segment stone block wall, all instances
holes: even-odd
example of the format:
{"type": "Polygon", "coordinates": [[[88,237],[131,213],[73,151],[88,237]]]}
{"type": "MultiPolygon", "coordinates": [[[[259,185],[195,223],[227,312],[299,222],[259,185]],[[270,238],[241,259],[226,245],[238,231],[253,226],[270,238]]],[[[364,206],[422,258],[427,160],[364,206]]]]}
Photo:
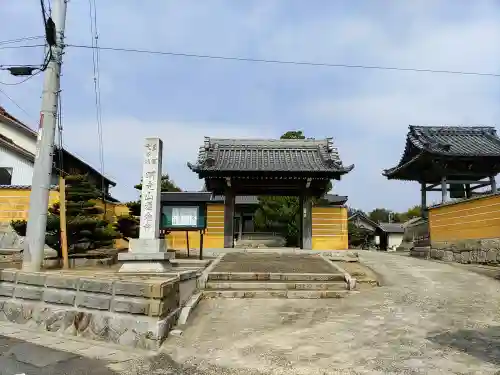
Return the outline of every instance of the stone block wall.
{"type": "Polygon", "coordinates": [[[150,279],[128,276],[93,277],[51,272],[26,272],[15,270],[0,270],[0,320],[26,325],[32,328],[72,335],[146,349],[157,349],[172,327],[176,322],[180,309],[179,277],[171,277],[150,279]]]}
{"type": "Polygon", "coordinates": [[[437,259],[450,262],[484,264],[496,265],[500,264],[500,238],[493,239],[476,239],[452,241],[432,241],[431,243],[430,258],[437,259]]]}

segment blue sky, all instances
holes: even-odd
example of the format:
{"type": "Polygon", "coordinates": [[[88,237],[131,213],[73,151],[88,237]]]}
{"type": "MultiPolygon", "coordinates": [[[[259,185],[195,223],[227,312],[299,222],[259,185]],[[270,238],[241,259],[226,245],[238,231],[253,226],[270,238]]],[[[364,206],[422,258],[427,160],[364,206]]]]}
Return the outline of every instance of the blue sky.
{"type": "MultiPolygon", "coordinates": [[[[102,51],[100,72],[104,137],[105,173],[118,183],[112,193],[120,200],[130,200],[138,196],[133,186],[141,177],[141,145],[146,136],[160,136],[164,142],[164,169],[185,190],[198,190],[203,183],[186,166],[186,161],[194,161],[204,136],[245,137],[277,137],[289,130],[303,130],[308,137],[333,137],[344,163],[357,165],[353,171],[334,184],[334,192],[349,196],[349,204],[367,211],[380,206],[401,211],[420,202],[418,184],[386,180],[381,174],[383,169],[396,165],[402,153],[408,125],[496,125],[500,116],[500,78],[388,71],[264,64],[199,59],[102,51]]],[[[493,0],[350,1],[346,0],[204,0],[150,0],[146,2],[138,0],[97,0],[97,13],[100,45],[166,51],[273,59],[471,71],[500,72],[500,2],[493,0]]],[[[91,50],[68,47],[64,57],[62,84],[64,124],[64,142],[67,148],[99,168],[91,50]]],[[[1,40],[42,34],[42,20],[38,0],[2,1],[2,15],[8,22],[2,25],[1,40]]],[[[42,77],[36,77],[21,85],[0,87],[30,114],[25,114],[0,93],[0,105],[34,128],[39,113],[42,77]]],[[[91,44],[88,0],[69,0],[66,39],[68,44],[91,44]]],[[[43,49],[0,49],[0,64],[33,64],[41,61],[43,49]]],[[[14,83],[19,80],[0,71],[0,82],[14,83]]]]}

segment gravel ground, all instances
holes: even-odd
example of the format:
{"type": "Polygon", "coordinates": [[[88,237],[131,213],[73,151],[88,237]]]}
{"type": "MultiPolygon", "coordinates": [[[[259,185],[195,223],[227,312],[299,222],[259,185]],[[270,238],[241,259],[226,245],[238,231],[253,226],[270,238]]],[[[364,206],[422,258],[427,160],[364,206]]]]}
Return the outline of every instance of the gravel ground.
{"type": "Polygon", "coordinates": [[[445,264],[378,252],[360,252],[361,260],[384,278],[384,286],[368,290],[341,300],[276,300],[222,299],[201,301],[182,337],[169,337],[163,348],[164,353],[170,355],[178,366],[197,366],[193,374],[424,374],[496,374],[500,369],[500,283],[495,280],[445,264]]]}
{"type": "Polygon", "coordinates": [[[335,268],[323,259],[317,256],[302,255],[294,254],[268,254],[246,253],[229,253],[225,255],[221,261],[212,272],[252,272],[275,273],[336,273],[335,268]]]}

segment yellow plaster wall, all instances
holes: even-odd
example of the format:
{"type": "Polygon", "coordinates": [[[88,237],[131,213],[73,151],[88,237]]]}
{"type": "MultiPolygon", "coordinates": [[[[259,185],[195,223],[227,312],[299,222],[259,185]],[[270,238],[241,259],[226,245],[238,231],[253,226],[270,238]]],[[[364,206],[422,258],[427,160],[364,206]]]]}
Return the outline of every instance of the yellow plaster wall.
{"type": "MultiPolygon", "coordinates": [[[[13,220],[26,220],[28,216],[29,202],[31,190],[27,189],[22,189],[0,188],[0,222],[3,223],[9,222],[13,220]]],[[[49,200],[49,207],[59,200],[59,191],[50,191],[49,200]]]]}
{"type": "MultiPolygon", "coordinates": [[[[205,232],[203,247],[206,248],[224,248],[224,204],[207,204],[207,228],[205,232]]],[[[186,232],[171,232],[167,237],[170,249],[187,249],[186,232]]],[[[200,240],[200,235],[198,231],[188,232],[190,248],[199,248],[200,240]]]]}
{"type": "Polygon", "coordinates": [[[432,242],[453,241],[459,240],[496,238],[500,237],[500,196],[496,195],[482,198],[475,198],[462,201],[453,204],[429,209],[429,223],[430,237],[432,242]]]}
{"type": "Polygon", "coordinates": [[[348,250],[347,209],[343,207],[313,207],[312,212],[312,250],[348,250]]]}
{"type": "MultiPolygon", "coordinates": [[[[28,189],[22,189],[0,188],[0,223],[9,223],[13,220],[27,220],[28,215],[30,195],[31,191],[28,189]]],[[[106,219],[112,222],[116,220],[118,216],[130,214],[127,206],[121,203],[107,202],[105,215],[106,219]]],[[[50,190],[48,207],[59,201],[59,192],[55,190],[50,190]]],[[[127,243],[120,239],[114,240],[116,248],[124,248],[129,247],[127,243]]],[[[103,208],[103,205],[101,201],[95,201],[96,205],[103,208]]]]}
{"type": "Polygon", "coordinates": [[[117,202],[106,202],[105,204],[100,200],[95,200],[94,203],[103,210],[104,215],[106,220],[111,222],[115,222],[119,216],[129,216],[129,209],[125,204],[117,202]]]}

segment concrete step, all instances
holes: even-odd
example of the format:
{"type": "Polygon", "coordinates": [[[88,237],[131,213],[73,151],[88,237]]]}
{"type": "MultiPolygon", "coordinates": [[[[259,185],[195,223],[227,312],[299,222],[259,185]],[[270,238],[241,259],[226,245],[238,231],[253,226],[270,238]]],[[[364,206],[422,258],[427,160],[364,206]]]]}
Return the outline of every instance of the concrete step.
{"type": "Polygon", "coordinates": [[[212,261],[210,260],[189,259],[171,259],[170,262],[173,266],[190,267],[199,267],[204,268],[212,261]]]}
{"type": "Polygon", "coordinates": [[[204,267],[200,267],[180,266],[173,266],[172,269],[178,271],[192,270],[197,271],[203,271],[204,269],[204,267]]]}
{"type": "Polygon", "coordinates": [[[238,272],[211,272],[208,276],[208,280],[231,281],[309,281],[345,281],[345,276],[341,273],[272,273],[238,272]]]}
{"type": "Polygon", "coordinates": [[[206,290],[346,290],[347,288],[345,281],[324,282],[320,281],[320,282],[315,281],[311,282],[293,282],[271,281],[208,281],[205,287],[206,290]]]}
{"type": "Polygon", "coordinates": [[[346,290],[267,290],[242,290],[231,289],[229,290],[203,290],[203,298],[258,298],[262,299],[269,298],[306,299],[339,298],[343,298],[348,296],[350,292],[346,290]]]}

